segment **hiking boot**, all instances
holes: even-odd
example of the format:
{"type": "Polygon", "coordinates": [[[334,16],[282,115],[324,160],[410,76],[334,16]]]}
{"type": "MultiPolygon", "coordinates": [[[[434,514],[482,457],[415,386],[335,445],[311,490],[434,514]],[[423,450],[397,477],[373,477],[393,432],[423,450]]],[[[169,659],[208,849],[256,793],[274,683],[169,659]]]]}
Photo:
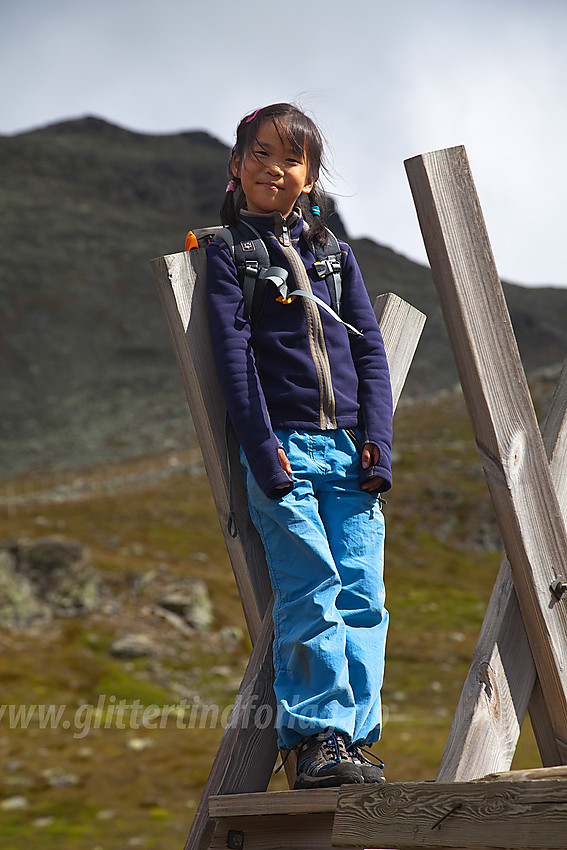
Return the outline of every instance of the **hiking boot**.
{"type": "Polygon", "coordinates": [[[351,757],[352,761],[360,770],[363,776],[365,783],[376,783],[385,782],[385,778],[383,772],[384,764],[381,759],[375,756],[368,750],[364,749],[360,743],[353,742],[348,746],[347,751],[351,757]],[[375,764],[366,757],[366,754],[377,760],[375,764]]]}
{"type": "Polygon", "coordinates": [[[352,759],[347,750],[345,742],[341,734],[331,730],[331,733],[319,733],[304,740],[296,747],[297,757],[297,777],[293,789],[337,787],[343,784],[364,783],[364,779],[361,768],[353,763],[352,759]]]}

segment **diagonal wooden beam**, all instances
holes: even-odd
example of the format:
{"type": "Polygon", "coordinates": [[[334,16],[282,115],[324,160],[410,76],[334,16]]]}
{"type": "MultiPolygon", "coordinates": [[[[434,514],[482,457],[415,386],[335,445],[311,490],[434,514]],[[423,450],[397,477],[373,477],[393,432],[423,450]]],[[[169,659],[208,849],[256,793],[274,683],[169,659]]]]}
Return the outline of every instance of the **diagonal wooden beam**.
{"type": "Polygon", "coordinates": [[[230,501],[229,476],[225,435],[226,409],[216,375],[208,326],[205,287],[206,254],[203,249],[169,255],[152,260],[151,265],[157,289],[165,315],[206,470],[233,570],[252,643],[256,641],[272,593],[262,543],[249,517],[237,446],[230,442],[230,468],[237,473],[232,475],[233,501],[239,533],[233,537],[229,527],[230,501]]]}
{"type": "Polygon", "coordinates": [[[255,644],[241,684],[226,728],[223,733],[220,744],[193,820],[185,846],[185,850],[204,850],[209,846],[215,827],[215,821],[209,817],[209,797],[216,795],[264,791],[268,786],[277,756],[277,737],[274,723],[276,708],[273,686],[273,672],[272,651],[273,625],[271,611],[266,612],[262,628],[255,644]],[[269,723],[259,725],[256,720],[260,715],[260,710],[269,723]]]}
{"type": "MultiPolygon", "coordinates": [[[[561,763],[561,755],[555,742],[546,708],[513,585],[509,560],[504,557],[480,632],[476,647],[451,728],[437,777],[442,782],[475,779],[491,773],[509,770],[528,705],[543,763],[547,766],[561,763]]],[[[543,430],[543,438],[558,499],[565,520],[567,516],[567,360],[561,374],[543,430]]]]}
{"type": "MultiPolygon", "coordinates": [[[[564,364],[554,395],[548,416],[544,426],[543,436],[546,452],[550,461],[550,468],[557,495],[558,502],[562,509],[563,518],[567,526],[567,359],[564,364]]],[[[565,752],[563,747],[560,748],[553,734],[553,729],[539,680],[537,677],[529,704],[530,718],[544,767],[562,764],[565,760],[565,752]]]]}
{"type": "Polygon", "coordinates": [[[512,574],[520,609],[549,714],[557,747],[565,762],[567,755],[567,598],[557,599],[550,587],[561,575],[567,576],[567,535],[507,309],[466,154],[462,146],[418,156],[405,162],[417,213],[474,432],[512,574]]]}

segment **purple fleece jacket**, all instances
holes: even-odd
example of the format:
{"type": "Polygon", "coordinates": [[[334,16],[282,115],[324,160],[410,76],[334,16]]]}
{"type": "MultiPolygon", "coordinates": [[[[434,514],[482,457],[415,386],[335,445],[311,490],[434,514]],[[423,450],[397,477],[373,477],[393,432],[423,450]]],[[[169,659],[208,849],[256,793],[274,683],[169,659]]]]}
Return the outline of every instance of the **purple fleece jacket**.
{"type": "MultiPolygon", "coordinates": [[[[265,304],[252,329],[230,248],[221,240],[207,246],[207,294],[211,335],[220,383],[233,427],[260,487],[271,498],[279,498],[294,486],[280,464],[275,427],[317,432],[334,428],[361,430],[362,443],[371,442],[379,448],[379,464],[360,472],[360,483],[374,476],[383,478],[382,492],[391,487],[392,398],[388,366],[381,334],[359,269],[349,246],[341,241],[342,283],[342,319],[363,332],[363,337],[348,335],[346,327],[308,300],[298,296],[291,304],[278,303],[276,287],[268,283],[265,304]],[[284,483],[290,485],[282,491],[274,488],[284,483]]],[[[310,286],[314,294],[330,305],[327,283],[319,279],[313,267],[315,258],[303,231],[303,220],[296,211],[285,221],[280,214],[259,215],[243,210],[240,218],[253,224],[265,240],[272,265],[288,269],[290,288],[310,286]],[[298,284],[297,277],[304,278],[304,284],[298,284]]]]}

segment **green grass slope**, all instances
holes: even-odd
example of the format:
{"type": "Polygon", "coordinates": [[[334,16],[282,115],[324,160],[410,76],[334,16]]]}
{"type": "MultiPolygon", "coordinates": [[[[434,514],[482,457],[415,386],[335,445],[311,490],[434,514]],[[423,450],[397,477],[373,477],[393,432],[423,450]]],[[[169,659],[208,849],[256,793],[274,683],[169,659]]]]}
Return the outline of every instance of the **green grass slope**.
{"type": "MultiPolygon", "coordinates": [[[[57,620],[42,629],[1,633],[0,671],[4,704],[66,706],[57,728],[41,728],[38,709],[27,727],[9,728],[8,715],[0,717],[0,806],[7,805],[0,820],[0,844],[10,850],[61,848],[120,850],[131,845],[162,850],[182,846],[222,732],[221,715],[233,700],[249,654],[241,608],[199,454],[196,449],[40,478],[23,477],[11,480],[0,510],[0,537],[62,535],[87,544],[105,589],[101,606],[84,618],[57,620]],[[155,601],[168,581],[187,575],[206,580],[214,607],[214,624],[208,633],[183,634],[156,613],[155,601]],[[108,655],[111,642],[126,633],[144,633],[156,649],[151,657],[127,660],[108,655]],[[138,713],[116,714],[119,704],[138,705],[138,713]],[[23,808],[10,808],[11,799],[24,798],[23,808]],[[85,706],[100,709],[88,716],[85,706]]],[[[385,509],[387,528],[386,577],[391,618],[384,697],[386,723],[382,741],[375,748],[385,761],[387,777],[392,781],[434,779],[501,557],[499,537],[461,394],[443,393],[425,400],[401,403],[395,422],[394,486],[385,509]]],[[[514,766],[534,767],[541,764],[529,728],[523,732],[514,766]]],[[[545,415],[557,375],[549,374],[532,384],[538,414],[545,415]]],[[[284,788],[282,772],[271,787],[284,788]]]]}

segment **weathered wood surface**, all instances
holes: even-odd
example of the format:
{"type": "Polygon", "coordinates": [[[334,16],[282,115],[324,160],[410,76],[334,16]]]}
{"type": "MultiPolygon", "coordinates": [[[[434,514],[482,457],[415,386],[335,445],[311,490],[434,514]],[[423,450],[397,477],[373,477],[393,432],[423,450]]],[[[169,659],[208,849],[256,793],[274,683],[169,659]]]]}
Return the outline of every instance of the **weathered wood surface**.
{"type": "Polygon", "coordinates": [[[202,850],[210,846],[216,823],[209,816],[209,799],[212,795],[227,794],[248,796],[252,792],[266,792],[277,756],[277,739],[274,722],[276,706],[273,684],[273,672],[272,649],[273,627],[271,608],[266,613],[261,631],[255,644],[226,727],[194,817],[185,846],[187,850],[202,850]],[[264,726],[265,711],[269,713],[269,722],[264,726]],[[261,728],[255,721],[262,712],[261,728]]]}
{"type": "Polygon", "coordinates": [[[209,810],[211,817],[283,814],[296,814],[322,812],[335,812],[339,794],[339,788],[296,790],[260,793],[249,793],[239,794],[236,798],[232,795],[221,795],[209,798],[209,810]]]}
{"type": "MultiPolygon", "coordinates": [[[[550,461],[550,468],[558,500],[564,520],[567,525],[567,359],[563,367],[543,430],[544,445],[550,461]]],[[[529,713],[542,761],[545,766],[558,765],[565,761],[565,748],[558,745],[539,679],[536,679],[529,704],[529,713]]]]}
{"type": "MultiPolygon", "coordinates": [[[[536,680],[536,671],[513,585],[509,561],[505,556],[502,562],[453,722],[437,776],[438,781],[474,779],[488,773],[507,770],[512,762],[522,723],[529,703],[532,723],[544,765],[562,764],[562,757],[551,728],[548,710],[539,684],[536,680]]],[[[565,521],[567,514],[567,360],[561,374],[543,430],[543,439],[559,504],[565,521]]]]}
{"type": "Polygon", "coordinates": [[[505,780],[449,783],[426,782],[414,783],[388,783],[384,785],[344,786],[340,789],[332,835],[333,847],[364,847],[433,848],[565,848],[567,832],[567,779],[543,779],[522,781],[505,780]]]}
{"type": "Polygon", "coordinates": [[[517,769],[488,775],[477,781],[496,780],[523,780],[546,779],[556,779],[558,778],[567,779],[567,765],[559,765],[550,767],[517,769]]]}
{"type": "Polygon", "coordinates": [[[389,364],[394,410],[398,402],[426,320],[426,316],[411,305],[391,293],[378,296],[374,303],[374,310],[382,332],[387,359],[389,364]]]}
{"type": "Polygon", "coordinates": [[[225,432],[226,410],[216,375],[208,325],[204,286],[205,272],[205,256],[201,250],[170,255],[152,260],[151,266],[170,332],[174,349],[212,492],[238,588],[249,632],[253,643],[259,634],[264,614],[272,593],[261,541],[249,518],[237,447],[231,444],[231,458],[233,499],[239,533],[237,537],[232,537],[229,531],[229,516],[230,506],[225,432]]]}
{"type": "Polygon", "coordinates": [[[548,767],[562,764],[563,756],[557,745],[557,741],[539,679],[536,677],[528,708],[533,731],[543,765],[548,767]]]}
{"type": "Polygon", "coordinates": [[[465,150],[461,146],[416,157],[405,163],[432,271],[505,549],[510,562],[515,589],[559,752],[567,760],[567,599],[557,600],[549,587],[561,574],[567,575],[567,535],[497,272],[465,150]]]}

